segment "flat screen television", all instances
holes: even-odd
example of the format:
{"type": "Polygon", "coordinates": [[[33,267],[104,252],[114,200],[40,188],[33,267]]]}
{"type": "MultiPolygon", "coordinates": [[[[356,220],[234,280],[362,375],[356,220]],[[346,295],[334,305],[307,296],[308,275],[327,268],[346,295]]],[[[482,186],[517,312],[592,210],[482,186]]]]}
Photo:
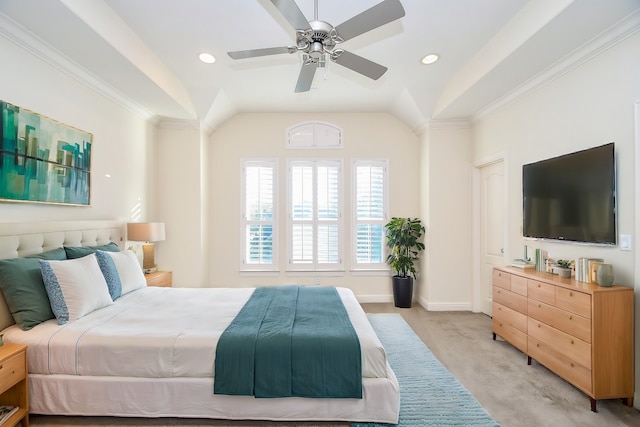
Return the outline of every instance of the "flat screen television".
{"type": "Polygon", "coordinates": [[[616,222],[616,177],[614,143],[609,143],[604,145],[524,165],[522,169],[523,195],[523,233],[524,237],[610,245],[615,245],[617,241],[616,222]]]}

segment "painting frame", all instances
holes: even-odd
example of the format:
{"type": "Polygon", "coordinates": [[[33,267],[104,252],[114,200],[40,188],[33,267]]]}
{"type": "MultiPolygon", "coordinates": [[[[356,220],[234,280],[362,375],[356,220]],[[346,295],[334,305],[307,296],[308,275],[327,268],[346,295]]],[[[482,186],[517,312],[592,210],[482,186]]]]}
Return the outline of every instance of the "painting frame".
{"type": "Polygon", "coordinates": [[[91,207],[91,165],[93,134],[7,102],[0,100],[0,202],[21,203],[38,203],[73,206],[91,207]]]}

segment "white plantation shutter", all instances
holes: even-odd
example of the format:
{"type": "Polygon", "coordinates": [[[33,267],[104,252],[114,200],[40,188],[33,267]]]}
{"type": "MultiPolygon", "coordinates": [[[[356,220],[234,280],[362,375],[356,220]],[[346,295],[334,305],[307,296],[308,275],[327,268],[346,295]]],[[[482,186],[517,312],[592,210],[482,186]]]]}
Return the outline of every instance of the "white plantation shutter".
{"type": "Polygon", "coordinates": [[[353,258],[354,268],[371,268],[376,269],[385,268],[384,233],[384,226],[387,221],[387,161],[354,160],[352,166],[353,197],[354,251],[353,258]]]}
{"type": "Polygon", "coordinates": [[[257,270],[273,270],[277,269],[276,235],[275,231],[276,183],[277,162],[266,160],[243,160],[242,175],[242,269],[257,270]]]}
{"type": "Polygon", "coordinates": [[[340,161],[320,161],[290,160],[289,165],[289,214],[288,235],[289,269],[313,271],[342,269],[341,243],[342,223],[342,165],[340,161]]]}

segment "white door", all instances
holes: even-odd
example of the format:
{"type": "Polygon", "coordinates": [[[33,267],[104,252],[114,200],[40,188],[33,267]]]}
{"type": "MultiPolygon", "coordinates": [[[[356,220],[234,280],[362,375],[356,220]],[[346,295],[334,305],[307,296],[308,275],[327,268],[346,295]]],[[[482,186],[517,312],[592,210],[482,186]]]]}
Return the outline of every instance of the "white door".
{"type": "Polygon", "coordinates": [[[492,316],[492,271],[494,265],[504,265],[503,257],[504,251],[504,183],[503,160],[484,166],[480,168],[480,240],[481,254],[480,258],[481,312],[492,316]]]}

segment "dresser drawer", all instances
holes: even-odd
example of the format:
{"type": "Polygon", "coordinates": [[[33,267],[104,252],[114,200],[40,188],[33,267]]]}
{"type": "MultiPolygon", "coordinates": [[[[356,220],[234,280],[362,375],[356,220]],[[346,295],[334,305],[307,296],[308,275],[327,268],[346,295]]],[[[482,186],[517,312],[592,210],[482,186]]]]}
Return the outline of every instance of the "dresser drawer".
{"type": "Polygon", "coordinates": [[[591,320],[575,314],[541,302],[533,300],[528,300],[528,316],[540,321],[578,338],[588,343],[591,343],[591,320]]]}
{"type": "Polygon", "coordinates": [[[502,305],[498,303],[494,302],[493,305],[493,318],[503,322],[525,333],[527,332],[528,324],[526,315],[516,311],[508,307],[502,305]]]}
{"type": "Polygon", "coordinates": [[[511,286],[510,290],[515,293],[525,296],[527,296],[528,292],[527,291],[527,279],[523,277],[514,275],[512,275],[511,278],[511,286]]]}
{"type": "Polygon", "coordinates": [[[556,306],[588,318],[591,318],[591,296],[588,294],[568,289],[557,287],[556,290],[556,306]]]}
{"type": "Polygon", "coordinates": [[[591,345],[577,338],[563,332],[535,319],[529,318],[528,325],[528,335],[538,340],[547,344],[561,354],[585,367],[591,367],[591,345]]]}
{"type": "Polygon", "coordinates": [[[16,384],[23,379],[24,379],[26,374],[25,369],[26,362],[25,361],[25,352],[20,352],[0,362],[0,393],[2,393],[16,384]]]}
{"type": "Polygon", "coordinates": [[[587,393],[592,393],[592,371],[589,369],[575,362],[562,353],[557,351],[552,345],[549,345],[529,335],[528,340],[528,354],[534,359],[587,393]]]}
{"type": "Polygon", "coordinates": [[[527,298],[523,296],[502,288],[493,285],[493,301],[502,305],[510,308],[526,315],[527,309],[527,298]]]}
{"type": "Polygon", "coordinates": [[[510,288],[511,278],[511,274],[498,270],[494,269],[493,272],[493,285],[496,286],[509,290],[510,288]]]}
{"type": "Polygon", "coordinates": [[[555,291],[556,287],[545,283],[533,280],[527,279],[527,287],[528,297],[551,305],[555,305],[555,291]]]}
{"type": "Polygon", "coordinates": [[[499,320],[494,317],[492,320],[492,331],[499,336],[524,353],[528,352],[527,351],[527,334],[511,326],[505,322],[499,320]]]}

